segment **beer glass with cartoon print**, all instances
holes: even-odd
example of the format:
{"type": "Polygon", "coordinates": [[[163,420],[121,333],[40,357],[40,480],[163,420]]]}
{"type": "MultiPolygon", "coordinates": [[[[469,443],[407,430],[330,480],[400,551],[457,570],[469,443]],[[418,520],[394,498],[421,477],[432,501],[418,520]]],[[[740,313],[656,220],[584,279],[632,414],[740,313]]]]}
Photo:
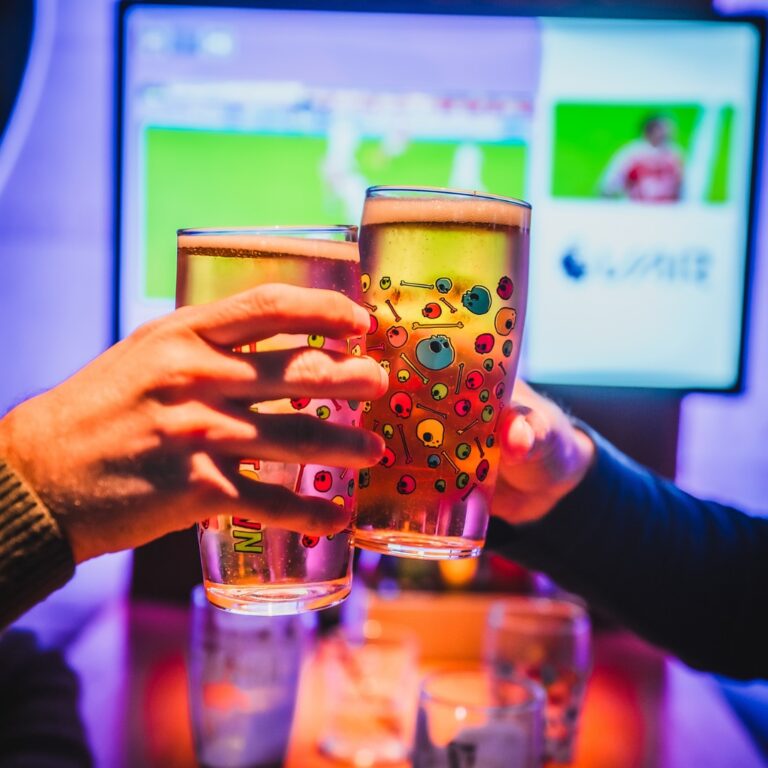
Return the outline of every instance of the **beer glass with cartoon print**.
{"type": "Polygon", "coordinates": [[[390,389],[383,399],[366,406],[362,424],[383,436],[388,446],[380,465],[361,472],[355,545],[389,554],[428,559],[450,559],[477,556],[483,546],[498,466],[497,428],[514,382],[526,308],[530,206],[524,202],[492,195],[432,188],[374,187],[367,190],[360,236],[363,302],[372,316],[366,349],[390,374],[390,389]]]}
{"type": "MultiPolygon", "coordinates": [[[[311,536],[261,524],[257,519],[219,516],[203,521],[198,528],[203,575],[207,598],[216,605],[234,612],[267,615],[291,614],[328,607],[344,600],[351,588],[351,529],[329,537],[311,536]]],[[[277,227],[259,229],[205,230],[179,230],[178,240],[177,305],[196,304],[212,301],[264,283],[281,283],[337,290],[359,301],[360,278],[355,226],[277,227]]],[[[355,470],[312,464],[292,464],[245,456],[240,463],[240,473],[260,482],[279,484],[303,495],[322,496],[353,511],[356,480],[355,470]]],[[[361,404],[351,401],[305,398],[260,402],[250,409],[265,414],[301,412],[344,425],[359,425],[361,404]]],[[[334,340],[317,335],[303,336],[281,334],[235,351],[246,353],[310,346],[359,355],[364,352],[364,339],[334,340]]]]}

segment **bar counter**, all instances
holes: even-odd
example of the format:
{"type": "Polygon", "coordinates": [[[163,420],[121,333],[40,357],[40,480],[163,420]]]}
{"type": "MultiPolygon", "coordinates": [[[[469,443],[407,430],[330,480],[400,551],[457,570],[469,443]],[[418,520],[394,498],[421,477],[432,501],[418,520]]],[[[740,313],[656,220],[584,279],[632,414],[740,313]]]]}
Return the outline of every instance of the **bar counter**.
{"type": "MultiPolygon", "coordinates": [[[[691,671],[626,632],[613,630],[594,633],[594,670],[589,683],[574,768],[757,768],[765,762],[711,677],[691,671]]],[[[81,677],[81,712],[98,767],[183,768],[196,766],[189,723],[185,653],[188,636],[188,610],[173,605],[125,600],[107,606],[91,620],[67,650],[67,662],[81,677]]],[[[320,677],[310,658],[304,668],[286,768],[329,768],[340,764],[321,756],[316,749],[320,677]]],[[[477,647],[478,618],[488,606],[487,598],[464,596],[469,614],[453,625],[468,630],[449,633],[433,629],[434,638],[452,637],[453,660],[445,657],[438,644],[430,647],[436,659],[422,653],[422,671],[466,662],[477,647]]],[[[405,598],[376,608],[384,619],[393,615],[404,621],[421,612],[405,598]]]]}

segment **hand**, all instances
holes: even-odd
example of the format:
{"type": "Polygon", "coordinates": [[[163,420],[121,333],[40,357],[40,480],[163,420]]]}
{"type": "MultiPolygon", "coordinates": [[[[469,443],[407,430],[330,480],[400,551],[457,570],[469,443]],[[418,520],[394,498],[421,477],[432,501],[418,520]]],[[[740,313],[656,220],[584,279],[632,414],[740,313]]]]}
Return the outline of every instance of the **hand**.
{"type": "Polygon", "coordinates": [[[554,403],[538,394],[518,378],[513,391],[513,402],[500,426],[499,435],[501,458],[499,477],[493,503],[493,513],[511,524],[529,522],[541,518],[561,499],[581,482],[593,460],[595,449],[591,439],[573,425],[563,411],[554,403]]]}
{"type": "Polygon", "coordinates": [[[240,354],[231,351],[234,347],[270,337],[278,333],[321,334],[335,339],[364,335],[370,326],[368,312],[337,292],[280,285],[266,285],[211,304],[183,308],[143,326],[55,388],[18,406],[0,421],[0,452],[29,482],[65,530],[77,563],[100,554],[130,548],[213,515],[243,516],[316,536],[339,531],[349,523],[346,511],[327,500],[299,496],[281,486],[255,482],[238,474],[239,457],[251,457],[299,463],[314,462],[356,468],[376,463],[384,453],[383,439],[366,430],[329,423],[304,414],[256,414],[248,410],[249,404],[281,398],[314,397],[367,400],[384,394],[388,375],[372,359],[309,348],[240,354]]]}

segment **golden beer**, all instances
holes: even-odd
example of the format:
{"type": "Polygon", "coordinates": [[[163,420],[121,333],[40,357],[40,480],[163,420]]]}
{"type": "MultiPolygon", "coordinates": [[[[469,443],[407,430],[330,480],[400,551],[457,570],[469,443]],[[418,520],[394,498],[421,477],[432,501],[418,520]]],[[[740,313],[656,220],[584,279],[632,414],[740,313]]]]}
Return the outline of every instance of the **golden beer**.
{"type": "MultiPolygon", "coordinates": [[[[203,521],[198,527],[203,577],[208,599],[220,607],[237,612],[274,615],[295,613],[332,606],[345,598],[351,587],[351,529],[328,537],[316,537],[264,525],[257,519],[219,516],[203,521]]],[[[360,289],[357,243],[346,241],[356,233],[355,227],[329,227],[318,229],[278,228],[267,230],[233,230],[227,231],[181,230],[178,239],[177,305],[198,304],[216,300],[261,284],[280,283],[337,290],[359,301],[360,289]]],[[[311,464],[292,464],[245,456],[239,465],[241,474],[262,482],[280,484],[300,494],[322,496],[354,512],[356,477],[355,470],[311,464]]],[[[301,398],[262,402],[251,407],[259,413],[305,413],[340,424],[354,425],[359,423],[361,404],[350,401],[301,398]]],[[[240,348],[243,353],[310,346],[358,354],[364,353],[364,339],[334,340],[317,335],[303,336],[283,334],[240,348]]]]}
{"type": "Polygon", "coordinates": [[[372,317],[367,350],[390,373],[390,391],[364,415],[363,425],[385,437],[388,450],[380,465],[361,473],[355,543],[361,547],[397,555],[443,560],[478,555],[483,545],[499,460],[496,431],[514,382],[526,308],[530,206],[522,201],[444,190],[375,187],[368,190],[360,235],[363,301],[372,317]]]}

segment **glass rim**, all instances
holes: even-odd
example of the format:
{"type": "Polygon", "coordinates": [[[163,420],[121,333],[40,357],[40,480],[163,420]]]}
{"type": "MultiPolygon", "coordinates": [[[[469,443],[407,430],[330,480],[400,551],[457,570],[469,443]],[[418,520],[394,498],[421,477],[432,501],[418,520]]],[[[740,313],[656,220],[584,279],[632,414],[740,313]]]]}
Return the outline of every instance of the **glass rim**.
{"type": "Polygon", "coordinates": [[[335,224],[331,225],[280,225],[233,227],[185,228],[177,229],[177,236],[204,236],[233,234],[234,235],[255,235],[259,236],[278,235],[320,234],[344,233],[355,232],[359,230],[358,225],[348,224],[335,224]]]}
{"type": "Polygon", "coordinates": [[[477,666],[452,669],[446,668],[436,670],[428,674],[421,682],[419,696],[420,702],[427,702],[451,708],[462,707],[469,711],[478,712],[493,712],[501,709],[521,713],[528,713],[544,706],[546,698],[545,690],[541,685],[534,681],[516,674],[499,673],[494,670],[492,666],[487,664],[477,666]],[[512,683],[523,689],[529,696],[524,702],[505,704],[468,704],[431,693],[427,690],[428,686],[438,678],[459,677],[478,674],[512,683]]]}
{"type": "Polygon", "coordinates": [[[521,199],[473,190],[424,186],[398,185],[374,185],[366,189],[365,198],[386,197],[392,193],[392,199],[397,199],[398,193],[403,193],[403,196],[416,196],[420,193],[437,197],[452,197],[466,199],[484,200],[509,204],[529,210],[533,210],[531,204],[521,199]]]}
{"type": "MultiPolygon", "coordinates": [[[[551,635],[566,635],[591,631],[591,623],[585,606],[572,600],[544,597],[511,596],[495,601],[489,608],[487,624],[491,630],[505,627],[518,618],[540,618],[551,623],[544,627],[538,627],[535,631],[551,635]]],[[[521,628],[517,623],[516,627],[520,632],[521,628]]]]}
{"type": "Polygon", "coordinates": [[[328,641],[347,643],[351,645],[391,646],[409,646],[418,647],[418,634],[406,624],[395,624],[368,619],[360,626],[351,626],[341,623],[328,632],[325,637],[328,641]]]}

